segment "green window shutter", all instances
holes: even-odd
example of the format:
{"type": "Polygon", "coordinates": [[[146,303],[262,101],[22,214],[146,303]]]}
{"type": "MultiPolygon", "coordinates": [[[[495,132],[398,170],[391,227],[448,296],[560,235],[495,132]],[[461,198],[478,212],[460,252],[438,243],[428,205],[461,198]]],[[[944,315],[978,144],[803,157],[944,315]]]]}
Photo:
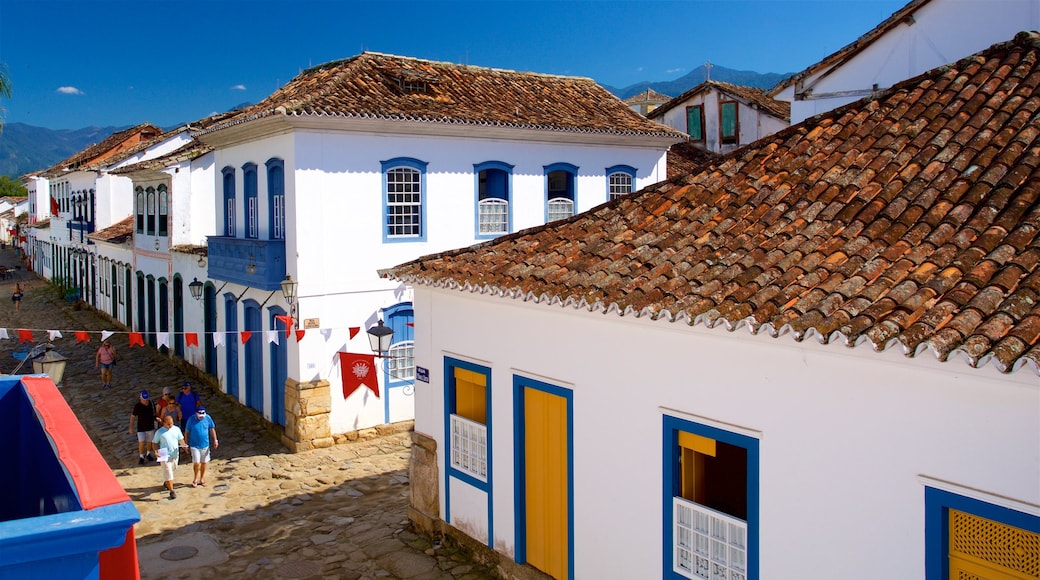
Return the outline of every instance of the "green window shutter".
{"type": "Polygon", "coordinates": [[[704,141],[703,125],[702,121],[703,117],[702,112],[702,107],[698,106],[687,108],[687,123],[688,133],[691,139],[695,141],[704,141]]]}
{"type": "Polygon", "coordinates": [[[732,102],[721,104],[721,121],[722,137],[725,139],[735,139],[737,136],[737,104],[732,102]]]}

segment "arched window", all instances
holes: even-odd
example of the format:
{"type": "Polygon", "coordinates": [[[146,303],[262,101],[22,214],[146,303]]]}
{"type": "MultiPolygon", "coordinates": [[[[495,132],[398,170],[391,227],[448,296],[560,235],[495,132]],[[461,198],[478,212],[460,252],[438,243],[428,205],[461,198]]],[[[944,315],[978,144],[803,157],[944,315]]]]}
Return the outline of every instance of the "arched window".
{"type": "Polygon", "coordinates": [[[425,176],[427,163],[412,158],[399,158],[382,162],[385,197],[384,214],[384,241],[425,241],[424,215],[425,197],[425,176]]]}
{"type": "Polygon", "coordinates": [[[576,178],[578,167],[567,163],[556,163],[545,167],[547,199],[546,221],[549,222],[570,217],[574,214],[576,197],[576,178]]]}
{"type": "Polygon", "coordinates": [[[140,234],[144,234],[145,217],[144,219],[145,211],[145,202],[144,189],[138,185],[135,189],[136,232],[140,234]]]}
{"type": "Polygon", "coordinates": [[[608,192],[608,201],[611,201],[621,196],[632,192],[635,179],[636,170],[630,166],[624,165],[617,165],[606,169],[608,192]]]}
{"type": "Polygon", "coordinates": [[[477,182],[477,237],[487,237],[510,232],[510,195],[512,171],[513,166],[501,162],[492,161],[474,165],[477,182]]]}
{"type": "Polygon", "coordinates": [[[266,162],[267,172],[267,182],[269,202],[269,237],[274,240],[285,239],[285,197],[284,174],[284,163],[282,159],[272,158],[266,162]]]}
{"type": "Polygon", "coordinates": [[[256,164],[252,163],[247,163],[242,167],[243,173],[244,191],[246,215],[246,222],[245,238],[256,239],[259,237],[259,218],[258,195],[258,184],[256,164]]]}
{"type": "Polygon", "coordinates": [[[224,236],[229,237],[236,237],[236,228],[235,215],[236,211],[235,200],[235,170],[231,167],[226,167],[222,170],[223,178],[224,222],[224,236]]]}
{"type": "Polygon", "coordinates": [[[155,191],[153,187],[148,187],[146,190],[146,216],[147,234],[154,235],[156,231],[156,206],[155,191]]]}
{"type": "Polygon", "coordinates": [[[168,203],[168,193],[166,185],[158,185],[158,235],[163,236],[168,236],[168,218],[169,214],[168,203]]]}

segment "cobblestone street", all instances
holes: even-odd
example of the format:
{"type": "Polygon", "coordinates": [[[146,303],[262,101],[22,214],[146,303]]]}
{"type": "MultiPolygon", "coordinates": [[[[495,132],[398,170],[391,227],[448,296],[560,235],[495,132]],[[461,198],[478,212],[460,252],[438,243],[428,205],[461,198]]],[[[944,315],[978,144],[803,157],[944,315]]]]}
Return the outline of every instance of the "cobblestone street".
{"type": "MultiPolygon", "coordinates": [[[[143,517],[135,529],[143,578],[211,578],[216,577],[373,579],[378,578],[436,579],[455,578],[471,580],[497,577],[493,569],[475,562],[449,538],[442,541],[412,532],[406,517],[410,436],[408,431],[367,432],[356,441],[347,441],[332,447],[292,455],[279,441],[279,436],[252,411],[234,403],[190,369],[148,347],[129,347],[125,331],[111,337],[119,355],[111,389],[102,388],[99,373],[94,367],[94,352],[100,345],[100,330],[120,330],[89,308],[66,302],[53,287],[32,274],[17,269],[13,278],[0,281],[0,327],[7,327],[12,340],[0,340],[0,371],[10,374],[19,361],[11,355],[29,344],[18,345],[18,329],[32,329],[36,345],[47,340],[49,330],[60,330],[64,336],[53,341],[54,349],[69,359],[61,391],[143,517]],[[136,437],[128,433],[130,414],[141,389],[159,398],[163,387],[174,387],[186,379],[194,384],[214,421],[220,443],[206,474],[206,487],[193,488],[191,461],[182,458],[176,474],[176,500],[162,489],[161,468],[154,462],[138,465],[136,437]],[[15,283],[21,283],[25,296],[18,311],[9,298],[15,283]],[[90,343],[76,343],[76,330],[90,331],[90,343]]],[[[0,250],[0,264],[17,265],[15,250],[0,250]]]]}

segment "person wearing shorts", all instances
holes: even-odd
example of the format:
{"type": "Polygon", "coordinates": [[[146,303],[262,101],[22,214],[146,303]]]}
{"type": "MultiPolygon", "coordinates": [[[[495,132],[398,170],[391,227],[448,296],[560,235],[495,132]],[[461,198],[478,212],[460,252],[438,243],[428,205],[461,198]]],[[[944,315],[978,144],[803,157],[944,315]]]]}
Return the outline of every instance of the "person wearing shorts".
{"type": "Polygon", "coordinates": [[[150,400],[147,390],[140,392],[139,398],[132,411],[130,418],[129,434],[135,434],[135,422],[138,443],[139,459],[139,464],[144,464],[146,460],[150,461],[155,458],[153,454],[154,447],[152,441],[154,437],[157,419],[155,403],[150,400]]]}
{"type": "Polygon", "coordinates": [[[172,416],[167,415],[161,428],[156,431],[153,441],[158,445],[158,459],[162,469],[163,485],[169,492],[169,499],[175,499],[174,482],[175,471],[178,463],[180,448],[187,446],[182,432],[175,424],[172,416]]]}
{"type": "Polygon", "coordinates": [[[112,369],[115,367],[116,353],[109,340],[105,340],[96,353],[95,360],[95,368],[100,367],[101,378],[104,388],[110,388],[112,385],[112,369]]]}
{"type": "Polygon", "coordinates": [[[200,406],[192,416],[187,420],[185,438],[189,446],[192,459],[193,471],[193,478],[192,487],[205,486],[205,471],[211,455],[210,450],[216,448],[219,443],[216,437],[214,420],[207,414],[206,408],[200,406]]]}

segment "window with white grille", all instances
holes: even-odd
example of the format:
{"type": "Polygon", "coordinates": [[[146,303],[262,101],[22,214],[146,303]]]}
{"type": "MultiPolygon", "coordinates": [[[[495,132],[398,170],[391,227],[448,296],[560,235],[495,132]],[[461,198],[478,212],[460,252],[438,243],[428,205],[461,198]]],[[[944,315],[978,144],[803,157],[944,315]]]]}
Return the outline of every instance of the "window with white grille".
{"type": "Polygon", "coordinates": [[[387,205],[387,237],[417,237],[421,235],[421,214],[422,208],[421,173],[417,170],[405,167],[398,167],[386,171],[387,205]]]}
{"type": "Polygon", "coordinates": [[[488,198],[484,199],[479,202],[479,234],[505,233],[508,231],[508,202],[501,199],[488,198]]]}
{"type": "Polygon", "coordinates": [[[391,379],[402,380],[413,380],[415,376],[414,345],[414,341],[404,341],[391,346],[388,352],[388,373],[391,379]]]}
{"type": "Polygon", "coordinates": [[[483,482],[487,482],[487,429],[486,425],[478,423],[452,413],[450,417],[451,441],[451,463],[453,467],[474,477],[483,482]]]}
{"type": "Polygon", "coordinates": [[[616,172],[609,175],[609,200],[613,200],[621,196],[632,192],[632,176],[623,172],[616,172]]]}
{"type": "Polygon", "coordinates": [[[747,572],[747,522],[678,497],[673,497],[674,549],[673,567],[675,572],[687,578],[710,580],[745,580],[747,572]]]}
{"type": "Polygon", "coordinates": [[[555,198],[548,201],[548,214],[547,218],[549,222],[570,217],[574,215],[574,203],[570,199],[562,198],[555,198]]]}

